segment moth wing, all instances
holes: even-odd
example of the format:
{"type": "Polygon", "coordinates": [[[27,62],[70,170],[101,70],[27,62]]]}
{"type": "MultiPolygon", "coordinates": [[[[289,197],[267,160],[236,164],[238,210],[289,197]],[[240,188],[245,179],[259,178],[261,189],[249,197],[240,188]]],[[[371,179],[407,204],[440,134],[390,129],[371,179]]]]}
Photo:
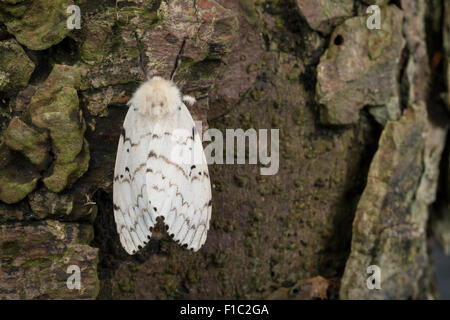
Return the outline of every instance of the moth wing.
{"type": "Polygon", "coordinates": [[[148,193],[148,199],[157,216],[163,216],[168,232],[178,243],[196,251],[205,243],[211,215],[211,187],[207,163],[200,137],[195,128],[195,124],[186,106],[183,103],[173,117],[164,121],[160,121],[154,126],[152,138],[149,145],[146,180],[148,193]]]}
{"type": "Polygon", "coordinates": [[[113,196],[115,221],[121,244],[129,254],[133,254],[146,245],[152,233],[150,229],[154,227],[156,219],[156,215],[148,204],[148,197],[146,181],[147,160],[151,131],[150,125],[143,116],[138,113],[131,105],[124,120],[123,129],[120,136],[117,153],[114,173],[113,196]]]}

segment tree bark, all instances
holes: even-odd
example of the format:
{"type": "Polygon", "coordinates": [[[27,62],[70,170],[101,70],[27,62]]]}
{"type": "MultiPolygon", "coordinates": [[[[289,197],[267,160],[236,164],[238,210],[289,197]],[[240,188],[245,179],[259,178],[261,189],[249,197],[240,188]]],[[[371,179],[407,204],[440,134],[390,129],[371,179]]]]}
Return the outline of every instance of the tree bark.
{"type": "Polygon", "coordinates": [[[450,244],[448,192],[448,98],[450,46],[448,42],[450,9],[445,1],[293,0],[50,0],[0,0],[0,219],[0,298],[12,299],[246,299],[413,299],[438,298],[428,243],[432,233],[448,252],[450,244]],[[203,129],[217,128],[225,135],[226,129],[279,129],[279,169],[276,175],[261,176],[259,164],[210,164],[213,211],[206,245],[195,254],[173,243],[160,222],[147,246],[134,256],[129,256],[120,245],[113,214],[112,189],[116,149],[129,98],[143,80],[156,75],[173,79],[182,92],[198,98],[191,110],[195,120],[202,121],[203,129]],[[374,265],[381,269],[381,290],[367,289],[368,267],[374,265]],[[68,268],[75,265],[81,270],[81,291],[67,288],[68,268]],[[81,29],[68,29],[69,5],[78,5],[81,13],[81,29]],[[368,5],[379,5],[380,29],[368,28],[368,5]]]}

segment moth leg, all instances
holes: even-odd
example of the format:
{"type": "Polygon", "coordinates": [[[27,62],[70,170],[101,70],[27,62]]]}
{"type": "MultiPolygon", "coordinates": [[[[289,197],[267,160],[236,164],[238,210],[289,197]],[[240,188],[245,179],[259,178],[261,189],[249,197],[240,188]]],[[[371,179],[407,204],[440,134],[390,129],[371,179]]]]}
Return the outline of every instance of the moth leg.
{"type": "Polygon", "coordinates": [[[192,106],[196,101],[197,100],[193,97],[188,95],[184,95],[182,99],[186,103],[190,106],[192,106]]]}

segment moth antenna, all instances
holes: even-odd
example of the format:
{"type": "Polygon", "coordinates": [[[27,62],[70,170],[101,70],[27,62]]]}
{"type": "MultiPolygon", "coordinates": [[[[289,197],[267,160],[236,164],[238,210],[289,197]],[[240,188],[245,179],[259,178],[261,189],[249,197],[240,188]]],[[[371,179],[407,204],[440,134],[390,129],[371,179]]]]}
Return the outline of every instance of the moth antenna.
{"type": "Polygon", "coordinates": [[[141,69],[143,73],[145,78],[148,80],[150,80],[149,76],[148,75],[147,71],[144,65],[143,56],[141,45],[136,31],[134,32],[137,45],[139,54],[139,64],[141,69]]]}
{"type": "Polygon", "coordinates": [[[173,69],[170,76],[170,80],[173,80],[174,78],[181,59],[181,57],[184,47],[186,43],[187,37],[185,37],[182,42],[181,45],[180,49],[175,59],[175,61],[173,69]]]}

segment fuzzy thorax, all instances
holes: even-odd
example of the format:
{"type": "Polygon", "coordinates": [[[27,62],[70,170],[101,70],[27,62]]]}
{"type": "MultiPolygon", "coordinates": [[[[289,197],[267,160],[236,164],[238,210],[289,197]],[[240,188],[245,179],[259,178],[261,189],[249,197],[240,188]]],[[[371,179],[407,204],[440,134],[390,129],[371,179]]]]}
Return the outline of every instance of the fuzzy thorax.
{"type": "Polygon", "coordinates": [[[145,116],[159,118],[167,116],[175,112],[182,103],[180,91],[172,81],[166,80],[160,77],[155,76],[141,85],[133,95],[128,104],[133,106],[137,111],[145,116]]]}

